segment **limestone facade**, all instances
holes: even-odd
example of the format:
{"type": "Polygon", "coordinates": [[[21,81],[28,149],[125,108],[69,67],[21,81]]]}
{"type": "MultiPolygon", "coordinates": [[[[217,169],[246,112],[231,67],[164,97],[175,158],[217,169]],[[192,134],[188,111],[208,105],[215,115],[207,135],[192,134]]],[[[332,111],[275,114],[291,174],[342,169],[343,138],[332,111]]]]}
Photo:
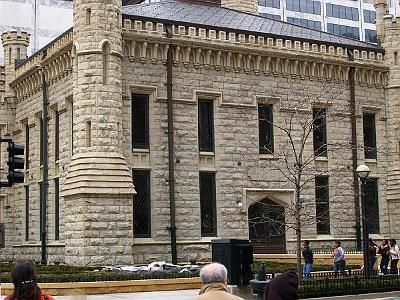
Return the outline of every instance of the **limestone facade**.
{"type": "MultiPolygon", "coordinates": [[[[258,201],[268,198],[284,206],[288,215],[293,202],[293,185],[284,178],[276,166],[284,167],[283,153],[287,138],[278,130],[274,130],[274,155],[259,154],[258,137],[258,102],[273,104],[274,125],[284,127],[287,120],[286,104],[295,103],[300,114],[309,115],[314,106],[327,108],[327,139],[333,150],[324,158],[311,161],[315,172],[329,174],[330,214],[331,220],[330,235],[318,235],[315,222],[304,222],[302,230],[304,238],[311,240],[314,248],[329,249],[333,240],[342,239],[346,247],[355,248],[355,218],[352,165],[348,75],[351,65],[355,68],[358,163],[367,163],[378,183],[380,232],[375,238],[391,237],[400,238],[399,224],[400,202],[396,197],[399,190],[388,181],[400,165],[398,144],[391,143],[395,129],[400,70],[395,63],[394,53],[399,47],[398,25],[385,17],[385,52],[288,39],[284,37],[271,37],[192,26],[173,25],[172,39],[166,36],[166,24],[123,16],[120,1],[74,0],[74,28],[34,55],[16,66],[5,64],[5,93],[10,96],[0,103],[2,134],[9,133],[17,142],[25,143],[29,134],[29,156],[25,183],[1,192],[0,215],[6,226],[5,260],[26,259],[40,260],[40,216],[39,189],[42,178],[40,154],[40,127],[42,112],[41,75],[45,75],[48,92],[49,121],[48,138],[49,183],[47,201],[48,262],[63,262],[71,264],[87,264],[142,263],[157,259],[170,260],[167,116],[166,65],[168,48],[173,46],[173,103],[174,111],[176,211],[178,261],[209,260],[212,238],[249,238],[248,208],[258,201]],[[135,193],[131,175],[132,170],[150,170],[151,234],[146,238],[134,237],[133,230],[132,207],[135,193]],[[202,238],[201,227],[199,172],[214,172],[216,180],[217,236],[202,238]],[[149,149],[132,148],[132,93],[149,95],[149,149]],[[215,152],[200,152],[198,142],[198,99],[213,100],[215,152]],[[363,112],[375,113],[378,154],[376,160],[365,159],[363,145],[363,112]],[[309,91],[312,99],[297,98],[296,91],[309,91]],[[327,88],[335,99],[330,105],[326,95],[327,88]],[[245,206],[241,209],[235,204],[239,198],[245,206]],[[353,53],[354,60],[349,60],[349,50],[353,53]]],[[[315,218],[315,184],[311,180],[303,191],[304,217],[315,218]]],[[[249,12],[254,3],[250,1],[227,1],[226,5],[249,12]]],[[[286,231],[286,250],[294,250],[295,236],[291,228],[286,231]]],[[[312,137],[304,147],[308,156],[313,153],[312,137]]],[[[3,42],[11,34],[17,39],[16,33],[3,33],[3,42]]],[[[300,134],[297,126],[293,135],[300,134]]]]}

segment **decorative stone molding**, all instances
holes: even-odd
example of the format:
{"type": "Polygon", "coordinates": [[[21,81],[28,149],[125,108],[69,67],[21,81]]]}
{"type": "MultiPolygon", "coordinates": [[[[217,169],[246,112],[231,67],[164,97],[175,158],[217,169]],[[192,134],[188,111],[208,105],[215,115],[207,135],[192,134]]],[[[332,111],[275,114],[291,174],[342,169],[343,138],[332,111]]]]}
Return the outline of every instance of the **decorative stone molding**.
{"type": "Polygon", "coordinates": [[[214,172],[216,171],[215,162],[215,154],[212,152],[200,152],[199,155],[199,171],[207,171],[214,172]]]}
{"type": "MultiPolygon", "coordinates": [[[[310,44],[307,42],[283,40],[232,32],[218,31],[209,29],[180,26],[173,26],[174,56],[174,65],[192,66],[196,68],[214,69],[218,71],[252,73],[258,75],[264,73],[265,76],[279,76],[306,79],[312,79],[347,80],[349,64],[355,64],[358,69],[363,70],[362,76],[356,78],[358,83],[383,87],[386,83],[385,79],[387,68],[383,63],[383,54],[370,51],[354,50],[355,62],[349,62],[347,48],[313,44],[310,50],[310,44]]],[[[124,54],[131,61],[137,61],[143,63],[166,63],[166,56],[170,43],[165,39],[164,24],[129,20],[125,19],[123,31],[124,41],[124,54]]]]}

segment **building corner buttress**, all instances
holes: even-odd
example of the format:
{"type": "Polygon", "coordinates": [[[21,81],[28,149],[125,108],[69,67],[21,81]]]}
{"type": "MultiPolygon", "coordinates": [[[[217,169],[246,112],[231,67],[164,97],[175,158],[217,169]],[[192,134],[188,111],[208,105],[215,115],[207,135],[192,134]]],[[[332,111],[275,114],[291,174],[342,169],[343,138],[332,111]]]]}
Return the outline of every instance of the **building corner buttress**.
{"type": "Polygon", "coordinates": [[[130,170],[123,155],[121,138],[122,122],[122,73],[121,69],[122,49],[121,9],[122,5],[121,0],[75,0],[74,4],[73,89],[73,152],[65,183],[62,189],[62,194],[65,198],[65,249],[66,263],[92,265],[100,264],[131,263],[132,211],[132,198],[135,193],[130,170]]]}
{"type": "Polygon", "coordinates": [[[397,216],[400,215],[400,17],[395,17],[388,13],[388,6],[386,0],[375,0],[375,5],[377,16],[376,22],[378,37],[381,44],[385,51],[385,62],[388,69],[387,77],[386,92],[388,127],[388,149],[389,155],[388,159],[387,190],[387,196],[391,234],[392,238],[400,238],[400,221],[397,216]]]}

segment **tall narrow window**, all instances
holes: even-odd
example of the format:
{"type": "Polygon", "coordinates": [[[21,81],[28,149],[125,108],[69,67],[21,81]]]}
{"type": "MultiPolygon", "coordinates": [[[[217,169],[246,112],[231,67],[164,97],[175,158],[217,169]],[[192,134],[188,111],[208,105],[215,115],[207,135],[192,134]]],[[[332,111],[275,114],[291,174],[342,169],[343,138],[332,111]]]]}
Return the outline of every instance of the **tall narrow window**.
{"type": "Polygon", "coordinates": [[[317,176],[315,179],[315,186],[316,208],[316,216],[317,230],[317,234],[330,234],[330,224],[329,201],[329,177],[325,176],[317,176]]]}
{"type": "Polygon", "coordinates": [[[29,168],[29,161],[30,157],[29,157],[30,139],[30,132],[28,123],[26,123],[25,126],[25,162],[26,170],[30,169],[29,168]]]}
{"type": "Polygon", "coordinates": [[[39,151],[40,157],[40,166],[44,165],[43,164],[44,157],[43,148],[44,144],[43,138],[44,140],[43,123],[43,118],[40,118],[40,129],[39,127],[40,135],[40,147],[39,151]]]}
{"type": "Polygon", "coordinates": [[[73,103],[73,99],[71,99],[70,106],[70,140],[70,156],[74,155],[73,154],[74,144],[74,124],[73,126],[74,120],[74,115],[73,110],[74,108],[73,103]]]}
{"type": "Polygon", "coordinates": [[[141,94],[132,94],[132,144],[133,148],[144,149],[149,149],[149,95],[141,94]]]}
{"type": "Polygon", "coordinates": [[[86,10],[86,25],[90,25],[91,23],[91,9],[89,8],[87,9],[86,10]]]}
{"type": "Polygon", "coordinates": [[[92,140],[91,133],[91,121],[87,121],[86,124],[86,147],[91,147],[91,138],[92,140]]]}
{"type": "Polygon", "coordinates": [[[104,43],[102,50],[102,57],[103,73],[102,78],[103,84],[107,84],[107,80],[109,65],[110,47],[108,43],[106,43],[108,42],[104,43]]]}
{"type": "Polygon", "coordinates": [[[274,148],[273,125],[273,106],[270,104],[258,104],[259,130],[259,154],[270,154],[274,152],[274,148]]]}
{"type": "Polygon", "coordinates": [[[9,64],[11,65],[12,59],[12,52],[11,48],[9,48],[8,55],[9,64]]]}
{"type": "Polygon", "coordinates": [[[207,100],[199,99],[198,104],[198,125],[199,147],[199,151],[210,152],[214,152],[214,127],[213,104],[213,100],[207,100]]]}
{"type": "Polygon", "coordinates": [[[398,52],[396,52],[398,51],[394,52],[394,64],[397,65],[398,65],[398,52]]]}
{"type": "Polygon", "coordinates": [[[59,191],[59,178],[55,178],[54,181],[54,185],[55,191],[54,189],[55,212],[54,210],[55,216],[55,221],[54,225],[55,229],[55,240],[59,240],[59,222],[60,218],[59,201],[60,194],[59,191]]]}
{"type": "Polygon", "coordinates": [[[375,114],[368,113],[364,113],[363,116],[363,124],[364,146],[364,150],[365,158],[368,159],[376,159],[377,157],[376,135],[375,114]]]}
{"type": "Polygon", "coordinates": [[[25,241],[29,241],[29,219],[30,207],[29,196],[30,198],[29,191],[29,185],[26,185],[25,188],[25,241]]]}
{"type": "Polygon", "coordinates": [[[365,188],[365,198],[366,214],[365,218],[367,223],[367,230],[369,234],[380,234],[380,227],[379,220],[380,222],[379,213],[379,208],[378,187],[377,180],[371,178],[366,181],[365,188]]]}
{"type": "Polygon", "coordinates": [[[59,129],[60,131],[59,125],[60,127],[59,120],[59,113],[57,110],[55,113],[55,121],[54,125],[55,127],[54,145],[55,157],[55,161],[58,161],[59,159],[59,129]]]}
{"type": "Polygon", "coordinates": [[[134,197],[133,204],[133,217],[134,237],[151,237],[151,212],[150,189],[150,172],[141,170],[133,170],[133,182],[137,193],[134,197]]]}
{"type": "Polygon", "coordinates": [[[43,217],[44,209],[43,205],[42,205],[44,201],[43,200],[44,195],[43,188],[43,184],[41,181],[39,184],[39,208],[40,206],[39,215],[39,219],[40,217],[39,224],[40,228],[39,229],[39,235],[40,233],[39,239],[41,240],[43,232],[43,227],[44,225],[42,221],[43,221],[43,217]]]}
{"type": "Polygon", "coordinates": [[[210,237],[217,236],[217,225],[216,202],[216,192],[215,173],[200,172],[199,176],[200,186],[200,196],[201,218],[201,235],[204,237],[210,237]]]}
{"type": "Polygon", "coordinates": [[[321,108],[314,108],[313,111],[313,137],[314,155],[318,157],[327,157],[327,139],[326,116],[326,110],[321,108]]]}
{"type": "Polygon", "coordinates": [[[19,47],[17,48],[16,59],[18,60],[22,59],[21,58],[20,48],[19,47]]]}

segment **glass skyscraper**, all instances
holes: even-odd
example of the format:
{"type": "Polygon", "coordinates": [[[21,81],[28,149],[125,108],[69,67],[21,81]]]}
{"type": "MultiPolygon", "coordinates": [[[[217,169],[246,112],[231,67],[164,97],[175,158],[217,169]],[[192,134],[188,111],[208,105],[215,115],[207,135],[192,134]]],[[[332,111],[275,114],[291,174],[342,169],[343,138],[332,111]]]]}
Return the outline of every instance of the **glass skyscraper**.
{"type": "MultiPolygon", "coordinates": [[[[376,15],[374,5],[374,0],[259,0],[259,14],[265,16],[314,29],[324,31],[360,40],[374,43],[377,42],[375,21],[376,15]]],[[[400,15],[400,10],[398,0],[390,0],[390,13],[394,15],[400,15]]]]}

